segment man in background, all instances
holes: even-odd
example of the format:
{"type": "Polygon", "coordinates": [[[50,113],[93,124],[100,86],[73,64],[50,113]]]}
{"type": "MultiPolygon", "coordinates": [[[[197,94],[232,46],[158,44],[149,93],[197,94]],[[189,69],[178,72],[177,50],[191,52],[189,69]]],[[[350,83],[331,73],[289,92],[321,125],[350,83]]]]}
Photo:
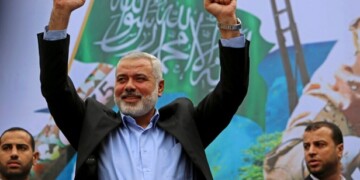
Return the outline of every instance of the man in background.
{"type": "Polygon", "coordinates": [[[345,146],[344,147],[344,155],[342,158],[342,171],[344,176],[348,179],[352,178],[353,174],[360,169],[360,125],[359,121],[360,113],[360,59],[358,37],[358,33],[360,26],[360,18],[356,18],[355,22],[351,24],[350,29],[352,33],[354,43],[355,55],[351,59],[341,60],[345,64],[341,64],[333,73],[327,70],[324,71],[324,66],[319,68],[312,78],[310,82],[304,87],[303,92],[296,107],[292,112],[282,136],[281,144],[267,154],[264,163],[265,175],[266,179],[276,178],[280,176],[298,179],[303,179],[309,173],[306,169],[304,164],[300,163],[304,158],[301,152],[303,148],[301,136],[307,124],[314,122],[325,121],[333,123],[339,127],[344,137],[345,146]]]}
{"type": "Polygon", "coordinates": [[[332,123],[324,121],[320,121],[309,124],[305,129],[303,137],[303,141],[304,153],[306,165],[310,173],[311,174],[304,179],[306,180],[341,180],[345,179],[341,174],[341,159],[343,155],[343,136],[341,131],[338,126],[332,123]]]}
{"type": "Polygon", "coordinates": [[[39,157],[39,153],[35,151],[35,143],[32,135],[26,130],[22,128],[17,127],[13,127],[4,131],[0,138],[0,180],[29,180],[29,174],[33,165],[35,165],[39,157]]]}

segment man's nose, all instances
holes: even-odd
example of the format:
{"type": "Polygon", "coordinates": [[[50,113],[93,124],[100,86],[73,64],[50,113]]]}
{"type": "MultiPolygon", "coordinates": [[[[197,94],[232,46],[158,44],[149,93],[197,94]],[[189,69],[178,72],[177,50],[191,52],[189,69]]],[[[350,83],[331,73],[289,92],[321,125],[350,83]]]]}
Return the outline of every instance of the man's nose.
{"type": "Polygon", "coordinates": [[[17,159],[18,157],[18,152],[17,148],[12,148],[11,153],[11,158],[13,159],[17,159]]]}
{"type": "Polygon", "coordinates": [[[134,85],[133,80],[130,79],[126,84],[125,89],[125,91],[129,92],[133,92],[135,90],[135,86],[134,85]]]}
{"type": "Polygon", "coordinates": [[[308,152],[311,156],[312,155],[316,154],[316,148],[314,146],[310,146],[308,152]]]}

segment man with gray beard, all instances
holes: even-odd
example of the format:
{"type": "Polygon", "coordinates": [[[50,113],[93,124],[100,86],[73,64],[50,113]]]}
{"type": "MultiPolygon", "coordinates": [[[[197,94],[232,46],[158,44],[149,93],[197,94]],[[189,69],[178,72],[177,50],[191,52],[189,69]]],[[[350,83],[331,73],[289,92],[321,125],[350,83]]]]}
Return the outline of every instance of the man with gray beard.
{"type": "Polygon", "coordinates": [[[204,179],[213,179],[205,153],[205,149],[229,123],[245,96],[248,88],[249,70],[249,43],[240,32],[241,22],[235,15],[237,0],[204,0],[204,8],[216,18],[221,36],[219,43],[221,73],[220,80],[214,90],[210,93],[196,106],[188,98],[179,98],[159,109],[155,109],[155,104],[164,91],[165,82],[162,76],[161,61],[152,55],[144,52],[131,52],[120,59],[116,68],[116,76],[114,88],[114,99],[120,110],[116,112],[93,99],[89,98],[84,101],[79,97],[70,79],[67,75],[69,37],[66,32],[71,12],[84,4],[84,0],[54,0],[50,21],[44,33],[38,34],[38,38],[40,53],[40,76],[42,93],[46,100],[50,111],[56,123],[78,153],[76,165],[75,179],[204,179]]]}

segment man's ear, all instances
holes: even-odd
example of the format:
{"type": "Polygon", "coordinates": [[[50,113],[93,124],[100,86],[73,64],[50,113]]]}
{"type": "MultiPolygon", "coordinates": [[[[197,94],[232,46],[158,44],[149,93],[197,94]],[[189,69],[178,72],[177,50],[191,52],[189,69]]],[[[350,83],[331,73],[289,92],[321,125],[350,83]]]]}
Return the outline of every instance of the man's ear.
{"type": "Polygon", "coordinates": [[[339,154],[337,154],[340,160],[342,158],[343,154],[343,143],[340,144],[338,144],[337,147],[337,153],[339,154]]]}
{"type": "Polygon", "coordinates": [[[158,86],[158,96],[161,97],[164,90],[164,84],[165,84],[164,80],[160,80],[162,81],[159,81],[158,86]]]}
{"type": "Polygon", "coordinates": [[[35,151],[33,154],[33,165],[36,165],[38,160],[39,160],[39,154],[40,156],[39,152],[35,151]]]}

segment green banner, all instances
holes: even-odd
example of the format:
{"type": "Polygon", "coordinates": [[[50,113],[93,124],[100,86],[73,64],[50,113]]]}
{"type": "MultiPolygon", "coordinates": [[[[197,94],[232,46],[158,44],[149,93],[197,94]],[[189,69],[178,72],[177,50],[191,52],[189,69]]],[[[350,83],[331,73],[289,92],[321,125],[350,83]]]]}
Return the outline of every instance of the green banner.
{"type": "MultiPolygon", "coordinates": [[[[75,59],[84,62],[100,62],[115,65],[122,56],[130,51],[136,50],[148,52],[160,58],[163,64],[163,70],[166,83],[166,93],[185,92],[196,104],[215,86],[219,79],[219,59],[218,48],[219,34],[215,18],[204,9],[203,4],[192,0],[180,1],[155,0],[144,1],[124,0],[102,1],[94,0],[89,8],[87,19],[81,33],[75,59]]],[[[266,86],[257,72],[257,67],[259,63],[266,55],[272,46],[260,36],[260,21],[254,16],[238,9],[238,14],[244,24],[243,31],[251,42],[251,75],[249,92],[246,99],[238,113],[248,117],[264,127],[264,113],[266,98],[266,86]]]]}

